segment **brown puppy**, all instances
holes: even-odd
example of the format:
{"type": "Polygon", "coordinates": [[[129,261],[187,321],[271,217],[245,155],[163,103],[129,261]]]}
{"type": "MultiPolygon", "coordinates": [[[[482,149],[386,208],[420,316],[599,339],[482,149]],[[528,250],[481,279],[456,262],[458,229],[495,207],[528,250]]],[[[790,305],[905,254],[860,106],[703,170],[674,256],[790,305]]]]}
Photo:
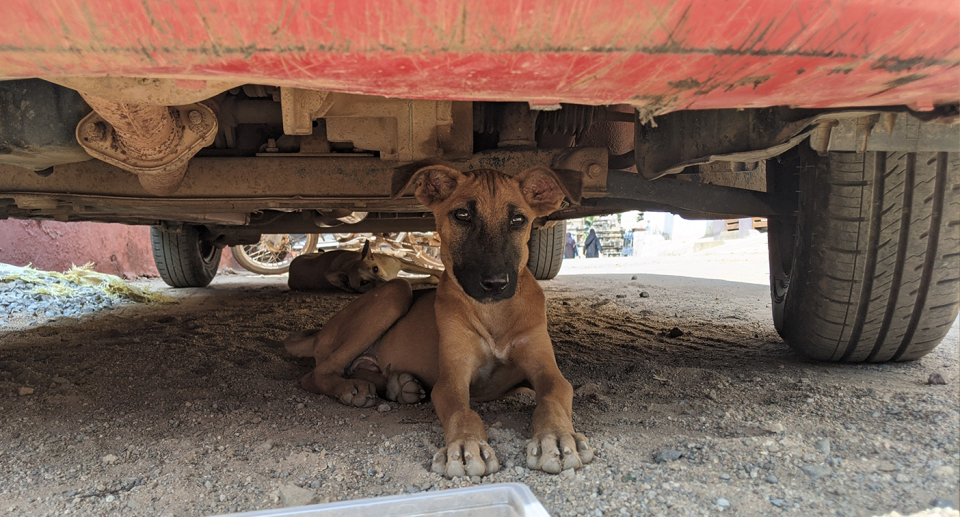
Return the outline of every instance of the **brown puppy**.
{"type": "Polygon", "coordinates": [[[437,284],[440,271],[422,267],[404,262],[392,256],[371,252],[369,241],[366,241],[361,252],[345,250],[335,250],[323,253],[314,253],[298,256],[291,263],[289,271],[288,286],[293,290],[302,291],[340,289],[351,292],[364,293],[397,277],[403,271],[431,276],[415,281],[419,284],[437,284]]]}
{"type": "MultiPolygon", "coordinates": [[[[417,182],[416,198],[433,211],[441,238],[441,259],[445,267],[438,289],[414,296],[405,281],[392,281],[361,296],[334,317],[318,332],[301,334],[287,339],[287,349],[298,356],[314,356],[318,365],[300,383],[307,390],[335,397],[345,404],[363,407],[373,406],[378,392],[390,400],[417,402],[424,396],[421,383],[431,389],[431,396],[444,429],[446,444],[433,459],[433,470],[448,477],[491,474],[499,469],[499,463],[487,440],[482,420],[470,407],[470,401],[493,400],[525,385],[534,388],[537,402],[532,421],[533,437],[527,449],[527,466],[554,473],[590,462],[594,455],[584,435],[575,432],[572,423],[572,388],[559,371],[548,332],[543,292],[526,266],[532,220],[558,210],[565,195],[575,201],[579,200],[579,181],[564,186],[553,171],[538,166],[511,177],[492,169],[463,173],[440,164],[419,169],[409,182],[417,182]]],[[[402,180],[394,191],[398,194],[407,186],[402,180]]]]}

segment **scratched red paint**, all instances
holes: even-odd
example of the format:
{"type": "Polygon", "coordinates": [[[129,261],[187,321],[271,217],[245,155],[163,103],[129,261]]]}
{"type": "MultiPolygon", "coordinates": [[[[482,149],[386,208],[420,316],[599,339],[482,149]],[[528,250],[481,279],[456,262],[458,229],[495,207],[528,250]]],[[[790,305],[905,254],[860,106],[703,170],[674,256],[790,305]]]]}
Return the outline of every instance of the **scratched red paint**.
{"type": "Polygon", "coordinates": [[[371,0],[46,0],[6,0],[0,23],[0,78],[54,76],[153,76],[189,79],[236,78],[242,82],[275,84],[400,97],[607,104],[626,103],[678,109],[788,105],[812,107],[952,103],[960,100],[960,5],[954,0],[807,0],[798,1],[650,0],[645,1],[549,0],[415,0],[390,2],[371,0]]]}

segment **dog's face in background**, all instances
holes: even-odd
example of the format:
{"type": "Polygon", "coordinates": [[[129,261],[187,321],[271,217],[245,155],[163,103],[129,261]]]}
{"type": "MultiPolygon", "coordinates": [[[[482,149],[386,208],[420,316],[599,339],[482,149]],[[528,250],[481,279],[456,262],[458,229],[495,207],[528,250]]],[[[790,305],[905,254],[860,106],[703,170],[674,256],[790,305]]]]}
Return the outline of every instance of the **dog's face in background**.
{"type": "Polygon", "coordinates": [[[556,174],[546,167],[533,167],[513,177],[494,170],[484,169],[464,173],[443,165],[432,165],[418,170],[410,181],[417,183],[416,198],[433,211],[441,241],[445,243],[440,256],[443,264],[467,295],[481,303],[491,303],[510,298],[515,294],[520,273],[526,265],[529,254],[527,248],[533,221],[558,209],[567,192],[556,174]]]}
{"type": "Polygon", "coordinates": [[[370,248],[370,242],[366,241],[360,253],[359,259],[351,264],[346,271],[336,271],[325,273],[328,282],[345,290],[364,293],[395,278],[400,268],[391,268],[389,264],[381,264],[387,257],[380,257],[372,252],[370,248]]]}

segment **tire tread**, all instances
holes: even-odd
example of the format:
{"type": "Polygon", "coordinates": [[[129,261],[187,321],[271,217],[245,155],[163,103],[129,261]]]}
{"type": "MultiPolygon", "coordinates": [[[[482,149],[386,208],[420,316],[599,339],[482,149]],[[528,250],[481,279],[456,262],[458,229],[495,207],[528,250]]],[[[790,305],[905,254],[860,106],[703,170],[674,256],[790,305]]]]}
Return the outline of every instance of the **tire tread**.
{"type": "Polygon", "coordinates": [[[200,237],[198,229],[185,225],[180,232],[167,231],[158,227],[151,227],[151,242],[156,266],[161,277],[168,285],[175,288],[196,287],[205,287],[210,283],[216,274],[222,251],[218,247],[209,263],[204,262],[197,248],[197,243],[200,237]]]}
{"type": "Polygon", "coordinates": [[[818,161],[813,180],[812,206],[802,209],[810,217],[803,232],[811,249],[800,253],[794,268],[796,278],[790,281],[792,293],[787,298],[781,334],[793,348],[819,360],[851,362],[877,362],[918,359],[937,346],[956,318],[959,306],[956,273],[960,268],[960,153],[929,152],[917,153],[898,152],[834,153],[818,161]]]}
{"type": "Polygon", "coordinates": [[[559,271],[562,264],[566,231],[566,221],[561,221],[549,228],[532,230],[529,245],[529,257],[527,265],[537,280],[547,280],[555,278],[559,271]]]}

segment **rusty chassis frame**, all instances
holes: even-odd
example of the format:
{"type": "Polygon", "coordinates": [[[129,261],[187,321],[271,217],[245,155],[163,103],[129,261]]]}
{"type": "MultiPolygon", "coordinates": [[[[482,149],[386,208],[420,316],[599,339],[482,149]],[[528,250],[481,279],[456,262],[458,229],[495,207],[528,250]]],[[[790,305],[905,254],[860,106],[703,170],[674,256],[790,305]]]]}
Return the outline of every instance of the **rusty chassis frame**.
{"type": "MultiPolygon", "coordinates": [[[[635,161],[626,154],[612,157],[604,147],[537,148],[534,131],[537,115],[524,103],[505,104],[499,117],[516,123],[499,122],[501,148],[473,153],[468,150],[471,135],[461,127],[470,118],[469,103],[388,100],[382,101],[332,94],[284,88],[280,93],[291,98],[285,112],[270,111],[271,119],[281,115],[285,133],[312,134],[312,121],[318,114],[334,116],[320,126],[323,140],[334,130],[355,139],[368,125],[332,124],[340,116],[383,112],[398,122],[421,111],[416,133],[375,143],[380,155],[331,153],[329,148],[297,153],[258,153],[256,157],[197,157],[181,162],[169,161],[183,152],[160,152],[163,170],[177,171],[169,186],[126,163],[95,160],[63,164],[38,172],[0,163],[0,218],[79,220],[175,226],[187,224],[206,226],[209,238],[219,244],[234,244],[255,240],[260,233],[368,232],[433,229],[433,222],[413,197],[390,198],[392,172],[412,160],[443,154],[452,165],[463,170],[490,168],[512,173],[543,164],[582,175],[584,201],[578,206],[568,206],[550,216],[551,221],[630,210],[664,210],[695,218],[763,217],[789,216],[795,200],[780,199],[766,190],[764,161],[807,141],[817,152],[901,149],[959,151],[955,104],[924,115],[945,123],[920,126],[918,116],[904,107],[857,110],[796,110],[780,107],[744,110],[682,111],[659,116],[655,124],[645,122],[638,111],[635,121],[635,161]],[[369,213],[367,220],[344,225],[338,218],[353,212],[369,213]],[[446,130],[433,132],[431,124],[446,124],[446,130]],[[637,172],[609,169],[635,165],[637,172]],[[454,116],[462,123],[451,130],[454,116]]],[[[114,126],[138,116],[133,104],[115,104],[114,126]]],[[[77,129],[78,139],[89,138],[100,119],[92,112],[77,129]]],[[[135,143],[137,125],[115,133],[135,143]]],[[[167,108],[142,107],[166,116],[167,108]]]]}
{"type": "MultiPolygon", "coordinates": [[[[8,217],[62,220],[89,220],[135,224],[198,224],[207,226],[215,236],[231,235],[229,245],[262,233],[429,230],[434,224],[412,196],[390,199],[390,183],[393,172],[402,162],[360,157],[255,157],[247,158],[193,158],[176,195],[159,197],[145,193],[136,176],[98,160],[54,166],[52,174],[45,177],[15,166],[0,165],[0,218],[8,217]],[[340,209],[369,212],[367,220],[326,230],[321,214],[340,209]]],[[[600,148],[540,149],[493,149],[452,164],[460,169],[493,168],[512,173],[546,162],[556,168],[583,172],[585,197],[581,206],[570,206],[550,217],[555,220],[629,209],[671,209],[682,213],[695,211],[731,215],[774,215],[778,205],[770,194],[727,187],[670,180],[649,181],[633,173],[607,170],[607,149],[600,148]]]]}

